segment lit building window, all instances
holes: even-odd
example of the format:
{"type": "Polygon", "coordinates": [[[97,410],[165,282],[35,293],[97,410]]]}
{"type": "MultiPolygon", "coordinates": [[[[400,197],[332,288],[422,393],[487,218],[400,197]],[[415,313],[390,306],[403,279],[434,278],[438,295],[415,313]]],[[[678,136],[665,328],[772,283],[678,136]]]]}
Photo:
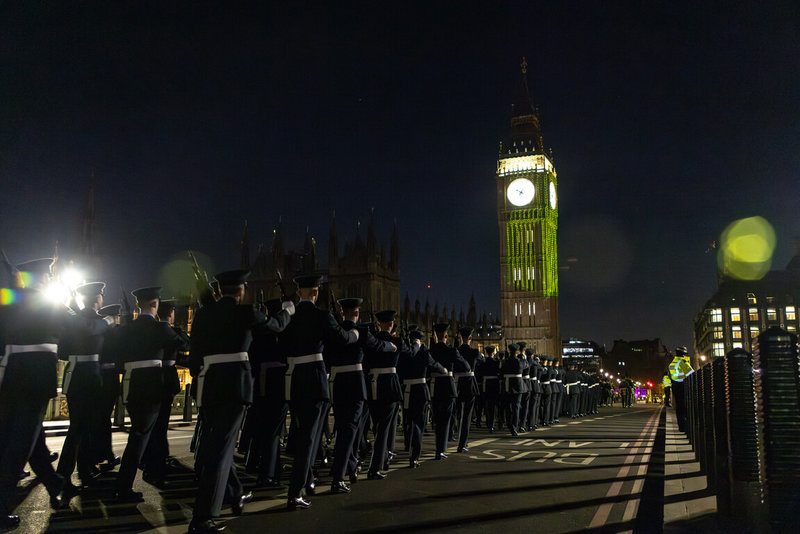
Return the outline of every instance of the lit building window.
{"type": "Polygon", "coordinates": [[[741,342],[734,342],[732,345],[732,346],[734,349],[739,348],[739,349],[743,348],[743,343],[741,342]]]}
{"type": "Polygon", "coordinates": [[[759,318],[758,317],[758,309],[756,308],[749,308],[748,316],[750,321],[753,322],[758,322],[759,318]]]}
{"type": "Polygon", "coordinates": [[[722,339],[724,338],[724,334],[723,327],[719,326],[715,326],[714,328],[713,326],[713,338],[716,339],[722,339]]]}
{"type": "Polygon", "coordinates": [[[751,340],[755,340],[758,336],[760,333],[759,328],[755,327],[750,327],[749,331],[751,340]]]}
{"type": "Polygon", "coordinates": [[[766,302],[769,303],[774,303],[775,301],[775,297],[771,296],[767,296],[766,298],[766,302]]]}
{"type": "Polygon", "coordinates": [[[756,304],[757,302],[756,296],[752,293],[747,293],[747,300],[748,304],[756,304]]]}
{"type": "Polygon", "coordinates": [[[733,325],[735,326],[732,326],[732,338],[735,339],[742,339],[742,330],[741,326],[737,325],[733,325]]]}
{"type": "Polygon", "coordinates": [[[767,308],[766,312],[767,314],[767,320],[770,321],[777,321],[777,310],[774,308],[767,308]]]}
{"type": "Polygon", "coordinates": [[[788,306],[785,308],[786,320],[792,320],[792,321],[796,320],[796,311],[794,306],[788,306]]]}
{"type": "Polygon", "coordinates": [[[721,357],[725,356],[724,344],[722,343],[714,343],[712,346],[712,355],[715,357],[721,357]]]}
{"type": "Polygon", "coordinates": [[[722,310],[720,309],[712,309],[711,312],[711,321],[716,323],[721,322],[722,322],[722,310]]]}
{"type": "Polygon", "coordinates": [[[730,311],[731,321],[733,322],[737,322],[741,321],[741,317],[740,308],[731,308],[730,311]]]}
{"type": "Polygon", "coordinates": [[[797,332],[797,327],[794,325],[786,325],[786,327],[787,331],[795,333],[797,332]]]}

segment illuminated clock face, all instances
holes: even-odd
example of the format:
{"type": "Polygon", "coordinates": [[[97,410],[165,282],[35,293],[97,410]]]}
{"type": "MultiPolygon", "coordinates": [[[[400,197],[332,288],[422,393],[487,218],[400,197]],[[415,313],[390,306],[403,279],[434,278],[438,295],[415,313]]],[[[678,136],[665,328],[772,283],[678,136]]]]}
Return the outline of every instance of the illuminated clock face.
{"type": "Polygon", "coordinates": [[[557,201],[556,194],[556,190],[555,186],[553,182],[550,182],[549,189],[549,196],[550,204],[552,209],[556,209],[557,201]]]}
{"type": "Polygon", "coordinates": [[[519,178],[510,183],[507,189],[507,198],[514,206],[524,206],[528,204],[533,200],[535,193],[535,188],[532,182],[525,178],[519,178]]]}

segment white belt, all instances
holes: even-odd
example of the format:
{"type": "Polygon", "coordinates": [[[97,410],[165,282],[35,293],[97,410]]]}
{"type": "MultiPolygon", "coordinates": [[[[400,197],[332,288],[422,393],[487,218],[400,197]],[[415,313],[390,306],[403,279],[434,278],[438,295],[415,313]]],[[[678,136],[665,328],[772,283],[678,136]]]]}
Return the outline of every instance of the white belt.
{"type": "Polygon", "coordinates": [[[522,374],[518,374],[504,375],[506,391],[507,393],[510,388],[510,379],[513,378],[522,378],[522,374]]]}
{"type": "Polygon", "coordinates": [[[534,381],[539,381],[538,377],[531,377],[531,380],[534,381]]]}
{"type": "Polygon", "coordinates": [[[558,379],[559,380],[555,380],[555,382],[561,384],[562,382],[562,380],[558,379]]]}
{"type": "Polygon", "coordinates": [[[176,362],[176,360],[164,360],[162,364],[163,367],[167,367],[174,366],[176,362]]]}
{"type": "Polygon", "coordinates": [[[453,376],[458,378],[468,376],[475,376],[474,373],[474,371],[469,371],[467,372],[463,372],[453,373],[453,376]]]}
{"type": "Polygon", "coordinates": [[[385,367],[383,368],[373,368],[368,371],[371,377],[371,382],[372,400],[377,400],[377,376],[383,374],[396,374],[396,367],[385,367]]]}
{"type": "Polygon", "coordinates": [[[542,384],[548,385],[552,382],[549,380],[545,381],[543,381],[542,384]]]}
{"type": "Polygon", "coordinates": [[[2,385],[3,379],[9,356],[12,354],[27,352],[40,352],[57,353],[58,349],[58,344],[37,344],[35,345],[6,345],[4,356],[0,360],[0,388],[2,385]]]}
{"type": "Polygon", "coordinates": [[[586,387],[587,385],[587,383],[581,383],[581,386],[586,387]]]}
{"type": "Polygon", "coordinates": [[[571,392],[571,388],[579,384],[579,382],[573,382],[575,383],[570,383],[566,384],[566,385],[568,396],[571,392]]]}
{"type": "Polygon", "coordinates": [[[484,376],[483,379],[483,389],[485,393],[486,391],[486,381],[489,380],[495,380],[499,378],[496,376],[484,376]]]}
{"type": "Polygon", "coordinates": [[[423,378],[417,378],[407,379],[403,380],[403,385],[406,386],[404,392],[404,399],[403,408],[408,410],[410,403],[410,398],[411,386],[416,385],[426,385],[426,378],[422,377],[423,378]]]}
{"type": "Polygon", "coordinates": [[[307,355],[291,357],[287,357],[288,367],[285,376],[285,400],[291,400],[291,388],[292,376],[295,366],[314,362],[323,361],[323,357],[321,353],[316,353],[307,355]]]}
{"type": "Polygon", "coordinates": [[[114,369],[116,366],[116,364],[114,363],[102,363],[101,365],[101,369],[106,370],[110,369],[114,369]]]}
{"type": "Polygon", "coordinates": [[[69,363],[63,379],[62,387],[62,391],[65,395],[68,393],[70,382],[71,384],[72,375],[76,367],[77,363],[99,362],[99,354],[94,354],[90,355],[69,355],[69,363]]]}
{"type": "Polygon", "coordinates": [[[331,391],[331,397],[332,399],[335,378],[337,374],[353,372],[359,372],[363,371],[363,367],[361,363],[356,363],[356,364],[333,366],[331,366],[331,370],[329,378],[330,385],[331,391]]]}
{"type": "Polygon", "coordinates": [[[261,362],[259,368],[259,396],[265,396],[266,392],[266,375],[267,369],[284,367],[287,365],[279,361],[267,361],[265,362],[261,362]]]}
{"type": "Polygon", "coordinates": [[[436,377],[437,378],[452,377],[453,375],[452,371],[449,370],[444,373],[432,372],[430,375],[432,379],[430,385],[431,386],[430,393],[432,397],[435,392],[436,377]]]}
{"type": "Polygon", "coordinates": [[[597,386],[599,384],[595,383],[589,386],[590,389],[597,386]]]}
{"type": "Polygon", "coordinates": [[[202,406],[203,395],[205,375],[211,366],[217,364],[249,361],[248,354],[245,352],[239,352],[237,353],[228,353],[208,355],[203,357],[203,365],[200,373],[198,377],[198,384],[196,401],[198,408],[202,406]]]}
{"type": "Polygon", "coordinates": [[[127,404],[128,394],[129,394],[131,374],[133,370],[141,368],[156,367],[162,367],[162,360],[142,360],[140,361],[127,362],[123,365],[125,370],[123,378],[123,403],[127,404]]]}

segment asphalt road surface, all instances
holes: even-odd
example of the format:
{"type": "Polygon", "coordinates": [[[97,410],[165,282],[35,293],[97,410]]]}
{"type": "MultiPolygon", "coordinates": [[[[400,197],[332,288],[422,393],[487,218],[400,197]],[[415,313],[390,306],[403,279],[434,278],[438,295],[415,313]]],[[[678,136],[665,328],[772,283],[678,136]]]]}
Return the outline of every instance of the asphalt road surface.
{"type": "MultiPolygon", "coordinates": [[[[629,409],[602,407],[600,413],[575,420],[563,419],[559,425],[514,436],[473,427],[468,452],[456,453],[453,444],[447,460],[433,461],[433,432],[426,434],[421,468],[409,469],[400,431],[397,437],[397,458],[384,481],[367,481],[364,474],[349,494],[330,494],[327,468],[320,470],[321,479],[309,510],[285,511],[286,488],[255,491],[256,501],[248,505],[244,516],[234,517],[224,508],[222,518],[229,533],[274,532],[286,533],[449,532],[528,533],[661,531],[663,516],[663,413],[660,406],[639,404],[629,409]]],[[[169,487],[158,489],[137,478],[134,488],[145,493],[145,503],[122,505],[113,502],[113,473],[102,478],[99,485],[72,499],[69,510],[51,511],[45,489],[33,477],[22,482],[26,496],[17,511],[22,518],[21,533],[135,532],[186,533],[194,498],[192,455],[188,452],[193,426],[171,428],[169,435],[171,452],[185,469],[171,475],[169,487]]],[[[114,448],[121,456],[128,435],[120,431],[114,434],[114,448]]],[[[48,437],[48,446],[59,452],[64,437],[48,437]]],[[[243,474],[245,487],[252,486],[256,480],[243,474]]]]}

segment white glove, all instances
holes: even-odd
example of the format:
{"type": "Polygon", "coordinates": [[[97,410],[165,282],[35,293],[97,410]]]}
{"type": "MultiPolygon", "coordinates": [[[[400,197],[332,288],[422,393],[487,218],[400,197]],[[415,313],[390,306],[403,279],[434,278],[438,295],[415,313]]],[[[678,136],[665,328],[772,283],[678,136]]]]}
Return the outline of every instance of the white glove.
{"type": "Polygon", "coordinates": [[[354,333],[356,338],[355,341],[358,341],[359,337],[359,333],[357,328],[354,328],[349,331],[349,332],[354,333]]]}
{"type": "Polygon", "coordinates": [[[289,314],[290,316],[294,315],[295,311],[295,307],[292,301],[283,301],[281,305],[283,310],[286,310],[289,314]]]}
{"type": "Polygon", "coordinates": [[[416,350],[419,350],[421,348],[421,344],[422,344],[420,339],[415,339],[412,344],[416,350]]]}
{"type": "Polygon", "coordinates": [[[391,347],[393,348],[392,352],[396,352],[398,350],[396,345],[390,342],[391,347]]]}
{"type": "Polygon", "coordinates": [[[114,326],[116,324],[116,320],[115,317],[111,316],[107,316],[102,319],[110,326],[114,326]]]}

